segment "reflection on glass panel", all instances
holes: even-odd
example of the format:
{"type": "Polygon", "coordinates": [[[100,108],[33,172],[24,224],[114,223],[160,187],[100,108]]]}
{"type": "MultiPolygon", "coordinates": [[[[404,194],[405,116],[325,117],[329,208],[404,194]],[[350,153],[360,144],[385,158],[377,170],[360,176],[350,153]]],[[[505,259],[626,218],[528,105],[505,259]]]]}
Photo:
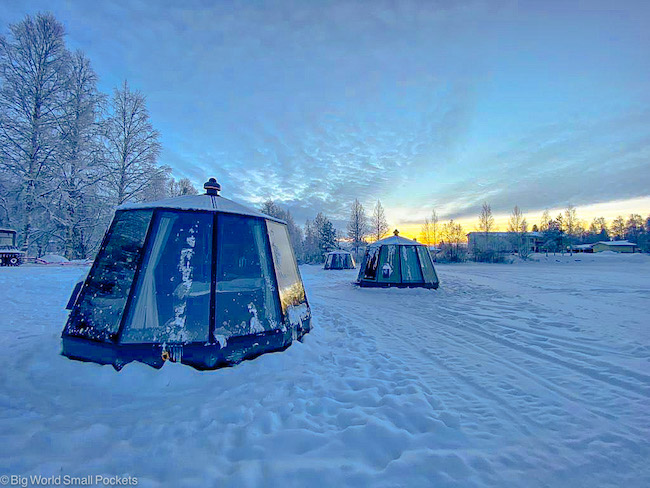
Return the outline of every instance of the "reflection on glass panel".
{"type": "Polygon", "coordinates": [[[117,212],[107,243],[96,258],[95,265],[70,320],[68,329],[69,333],[75,332],[89,337],[103,338],[118,331],[120,323],[144,243],[148,226],[152,216],[151,210],[117,212]]]}
{"type": "Polygon", "coordinates": [[[328,255],[326,259],[326,268],[330,268],[333,267],[333,255],[328,255]]]}
{"type": "Polygon", "coordinates": [[[279,309],[276,303],[272,264],[268,255],[267,238],[263,221],[234,215],[220,214],[218,218],[218,251],[217,264],[216,313],[215,336],[220,343],[229,337],[254,334],[280,328],[283,322],[279,318],[279,309]]]}
{"type": "Polygon", "coordinates": [[[306,306],[306,298],[302,282],[299,275],[297,265],[292,251],[286,226],[272,221],[267,221],[268,233],[272,251],[275,270],[279,288],[279,293],[283,311],[288,315],[290,323],[294,324],[298,324],[303,320],[308,317],[309,312],[306,306]]]}
{"type": "Polygon", "coordinates": [[[122,342],[170,342],[175,343],[204,342],[208,340],[210,308],[211,262],[213,214],[192,212],[160,212],[155,220],[130,312],[122,337],[122,342]]]}
{"type": "Polygon", "coordinates": [[[422,274],[418,260],[416,246],[400,246],[401,252],[401,266],[402,280],[405,282],[422,282],[422,274]]]}
{"type": "Polygon", "coordinates": [[[417,249],[419,257],[425,282],[433,283],[438,281],[437,277],[430,255],[429,251],[426,247],[422,246],[418,246],[417,249]]]}
{"type": "Polygon", "coordinates": [[[398,246],[394,245],[385,245],[381,247],[380,263],[380,267],[378,281],[383,282],[400,282],[400,260],[398,252],[398,246]]]}
{"type": "Polygon", "coordinates": [[[365,262],[364,279],[375,280],[376,278],[380,252],[380,247],[374,247],[368,249],[365,262]]]}

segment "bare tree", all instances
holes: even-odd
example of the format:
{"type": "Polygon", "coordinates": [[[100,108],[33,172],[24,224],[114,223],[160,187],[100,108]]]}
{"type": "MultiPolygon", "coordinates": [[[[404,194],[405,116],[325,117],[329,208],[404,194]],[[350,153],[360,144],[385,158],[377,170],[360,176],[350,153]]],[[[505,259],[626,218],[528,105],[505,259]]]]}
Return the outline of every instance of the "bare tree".
{"type": "Polygon", "coordinates": [[[549,211],[545,209],[540,220],[540,224],[539,229],[540,232],[546,232],[549,228],[549,223],[552,222],[549,211]]]}
{"type": "Polygon", "coordinates": [[[483,232],[484,236],[484,249],[482,250],[487,250],[489,246],[489,234],[494,228],[495,224],[490,205],[486,201],[482,205],[481,211],[479,215],[479,231],[483,232]]]}
{"type": "Polygon", "coordinates": [[[511,235],[515,247],[519,255],[523,260],[527,259],[530,253],[530,248],[527,235],[528,229],[527,221],[518,206],[515,206],[508,223],[508,231],[511,235]]]}
{"type": "Polygon", "coordinates": [[[565,210],[563,223],[565,232],[567,236],[572,237],[576,235],[578,230],[578,220],[575,206],[570,204],[565,210]]]}
{"type": "Polygon", "coordinates": [[[359,247],[364,244],[364,239],[368,231],[367,217],[364,208],[356,198],[352,204],[350,218],[347,227],[347,236],[351,241],[356,255],[358,255],[359,247]]]}
{"type": "Polygon", "coordinates": [[[14,175],[19,181],[21,209],[23,219],[22,228],[23,247],[28,249],[32,238],[35,213],[38,209],[41,195],[45,190],[52,171],[51,167],[57,151],[59,141],[57,135],[58,120],[62,113],[64,87],[67,81],[67,68],[69,56],[64,43],[64,27],[50,14],[39,14],[34,18],[28,16],[22,21],[10,26],[11,39],[0,38],[0,77],[2,81],[0,91],[0,166],[14,175]]]}
{"type": "Polygon", "coordinates": [[[622,216],[618,216],[617,218],[612,221],[611,230],[613,236],[616,240],[620,240],[625,238],[626,227],[624,218],[622,216]]]}
{"type": "Polygon", "coordinates": [[[68,77],[64,92],[64,112],[59,119],[60,144],[57,158],[53,163],[54,180],[45,205],[48,216],[57,228],[57,236],[61,241],[66,257],[72,259],[85,258],[89,249],[99,237],[94,230],[108,219],[107,212],[100,211],[103,207],[97,188],[101,175],[100,166],[100,130],[98,119],[102,97],[96,89],[97,77],[85,55],[78,50],[71,56],[68,77]]]}
{"type": "Polygon", "coordinates": [[[191,181],[187,178],[183,178],[177,181],[173,177],[168,180],[168,192],[170,197],[182,196],[187,195],[198,195],[198,190],[194,186],[191,181]]]}
{"type": "Polygon", "coordinates": [[[146,193],[146,188],[158,175],[163,169],[155,165],[160,149],[159,134],[151,125],[144,95],[138,91],[131,91],[126,80],[120,89],[115,89],[110,106],[110,117],[106,120],[105,141],[105,174],[114,204],[119,205],[128,200],[142,200],[146,193]]]}
{"type": "Polygon", "coordinates": [[[431,224],[428,217],[426,217],[423,224],[422,225],[420,235],[421,242],[428,246],[430,245],[432,241],[431,230],[431,224]]]}
{"type": "Polygon", "coordinates": [[[430,225],[430,229],[432,241],[431,244],[436,245],[438,244],[440,236],[440,229],[439,218],[437,213],[435,209],[433,209],[431,215],[429,223],[430,225]]]}
{"type": "Polygon", "coordinates": [[[380,201],[378,200],[373,210],[373,214],[371,220],[370,229],[372,237],[375,241],[379,240],[385,235],[389,228],[386,218],[383,206],[382,206],[380,201]]]}

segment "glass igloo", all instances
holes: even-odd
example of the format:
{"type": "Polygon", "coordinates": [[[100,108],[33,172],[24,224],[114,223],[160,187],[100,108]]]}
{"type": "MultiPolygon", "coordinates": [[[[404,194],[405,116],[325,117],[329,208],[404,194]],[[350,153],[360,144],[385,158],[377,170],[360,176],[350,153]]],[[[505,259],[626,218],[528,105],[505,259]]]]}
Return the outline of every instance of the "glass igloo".
{"type": "Polygon", "coordinates": [[[124,205],[118,208],[86,280],[77,286],[69,305],[71,311],[62,335],[63,354],[69,358],[113,365],[118,369],[130,361],[140,361],[159,368],[167,360],[178,361],[202,369],[211,369],[240,362],[266,352],[284,349],[310,330],[311,315],[304,289],[284,222],[219,196],[220,186],[212,177],[205,185],[206,194],[179,197],[150,203],[124,205]]]}
{"type": "Polygon", "coordinates": [[[440,284],[428,249],[425,245],[399,236],[396,229],[393,236],[375,242],[367,246],[356,284],[365,287],[420,287],[436,289],[440,284]]]}
{"type": "Polygon", "coordinates": [[[324,269],[328,270],[332,270],[353,269],[357,266],[352,255],[350,252],[342,250],[337,250],[330,252],[326,253],[325,258],[324,269]]]}

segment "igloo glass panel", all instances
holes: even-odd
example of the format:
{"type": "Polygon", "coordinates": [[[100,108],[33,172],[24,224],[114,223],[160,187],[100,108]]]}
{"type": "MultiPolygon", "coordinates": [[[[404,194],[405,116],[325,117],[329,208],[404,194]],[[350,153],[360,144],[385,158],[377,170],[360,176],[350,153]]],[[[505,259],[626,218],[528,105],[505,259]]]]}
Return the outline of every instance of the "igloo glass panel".
{"type": "Polygon", "coordinates": [[[136,270],[142,252],[147,231],[152,215],[152,210],[117,212],[107,238],[106,244],[96,258],[95,265],[84,287],[77,306],[71,315],[67,331],[95,338],[104,338],[118,331],[120,323],[136,270]]]}
{"type": "Polygon", "coordinates": [[[290,243],[288,233],[286,226],[272,221],[267,221],[268,234],[270,241],[277,280],[279,288],[279,293],[282,309],[289,317],[291,323],[296,324],[306,317],[308,313],[304,289],[290,243]]]}
{"type": "Polygon", "coordinates": [[[330,254],[331,255],[328,255],[326,259],[326,263],[325,268],[329,268],[333,267],[333,260],[334,256],[330,254]]]}
{"type": "Polygon", "coordinates": [[[378,278],[378,282],[397,283],[401,282],[400,273],[400,267],[399,246],[393,245],[385,245],[381,247],[381,253],[379,261],[378,278]]]}
{"type": "Polygon", "coordinates": [[[402,281],[408,283],[422,283],[422,275],[416,249],[416,246],[400,246],[401,262],[401,267],[402,281]]]}
{"type": "Polygon", "coordinates": [[[208,338],[210,310],[211,263],[213,220],[213,214],[192,212],[159,212],[155,220],[130,312],[122,337],[122,343],[153,343],[166,342],[175,343],[206,342],[208,338]]]}
{"type": "Polygon", "coordinates": [[[429,251],[423,246],[418,246],[417,249],[423,273],[424,281],[428,283],[434,283],[438,281],[437,277],[430,255],[429,251]]]}
{"type": "Polygon", "coordinates": [[[218,248],[216,282],[216,321],[214,333],[217,340],[222,343],[222,338],[255,334],[279,328],[281,324],[279,308],[276,298],[272,264],[268,251],[266,230],[263,221],[234,215],[220,214],[218,218],[218,248]]]}

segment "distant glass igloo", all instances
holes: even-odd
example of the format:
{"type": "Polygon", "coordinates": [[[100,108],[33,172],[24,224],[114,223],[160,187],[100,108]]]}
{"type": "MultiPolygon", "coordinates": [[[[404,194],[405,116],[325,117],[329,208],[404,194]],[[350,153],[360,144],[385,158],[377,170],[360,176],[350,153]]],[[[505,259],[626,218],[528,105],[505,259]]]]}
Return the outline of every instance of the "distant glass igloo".
{"type": "Polygon", "coordinates": [[[86,280],[76,288],[71,301],[71,313],[62,335],[63,354],[70,358],[114,365],[118,369],[130,361],[140,361],[159,368],[167,360],[178,361],[202,369],[212,369],[286,347],[309,331],[311,315],[304,289],[284,222],[219,196],[220,185],[212,177],[205,185],[205,195],[183,196],[157,202],[119,206],[86,280]]]}
{"type": "Polygon", "coordinates": [[[356,264],[352,255],[350,252],[342,250],[337,250],[330,252],[326,253],[325,260],[324,269],[330,270],[335,269],[335,270],[346,269],[355,269],[356,264]]]}
{"type": "Polygon", "coordinates": [[[439,282],[428,248],[424,245],[416,241],[400,237],[396,229],[393,236],[374,242],[367,247],[357,280],[357,284],[364,287],[413,287],[438,288],[439,282]]]}

